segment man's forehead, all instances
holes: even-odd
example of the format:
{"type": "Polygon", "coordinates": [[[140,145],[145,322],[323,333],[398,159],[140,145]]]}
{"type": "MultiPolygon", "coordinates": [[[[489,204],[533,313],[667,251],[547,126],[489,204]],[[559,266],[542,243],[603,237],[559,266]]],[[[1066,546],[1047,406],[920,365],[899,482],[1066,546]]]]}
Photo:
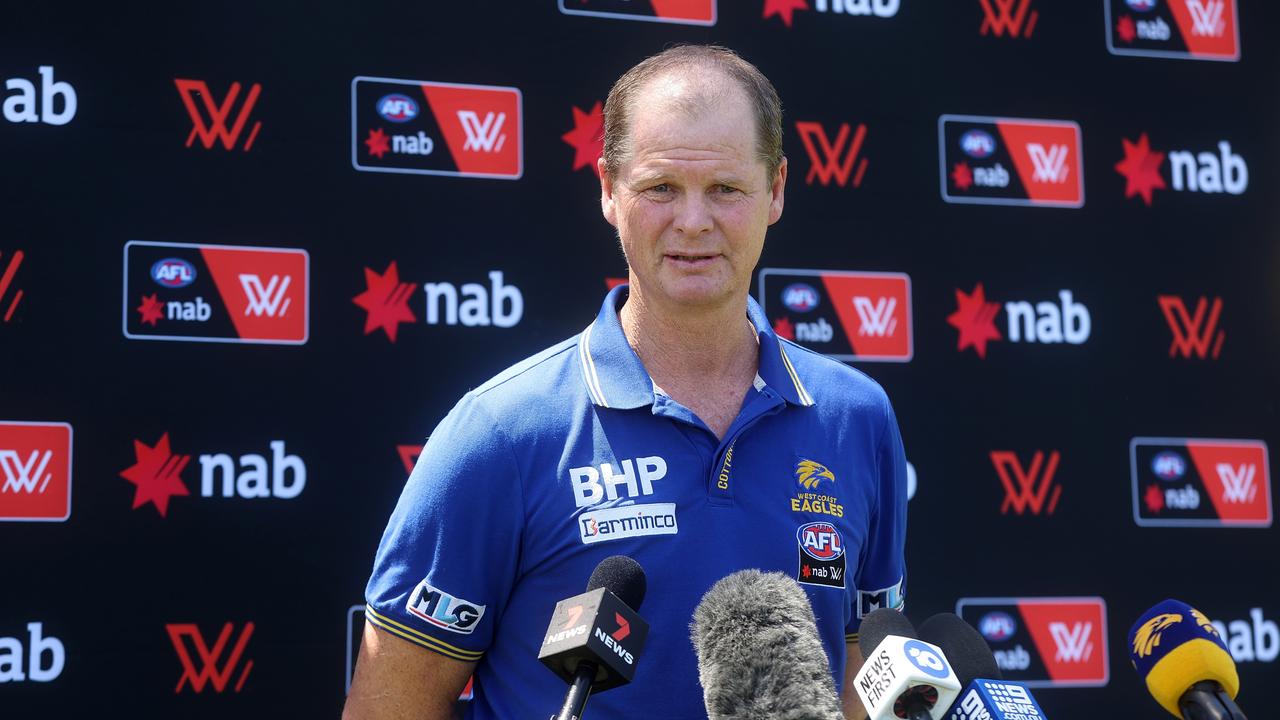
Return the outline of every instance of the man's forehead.
{"type": "Polygon", "coordinates": [[[713,69],[685,68],[667,72],[650,79],[636,93],[631,110],[633,119],[642,117],[679,112],[688,115],[714,110],[720,112],[739,110],[750,111],[745,94],[739,85],[723,73],[713,69]]]}

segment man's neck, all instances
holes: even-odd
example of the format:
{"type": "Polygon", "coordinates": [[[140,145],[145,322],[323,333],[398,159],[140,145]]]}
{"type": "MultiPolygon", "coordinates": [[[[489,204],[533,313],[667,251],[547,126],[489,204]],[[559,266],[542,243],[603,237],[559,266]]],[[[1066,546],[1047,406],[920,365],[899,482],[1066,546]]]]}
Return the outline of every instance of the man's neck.
{"type": "Polygon", "coordinates": [[[759,362],[758,339],[754,328],[745,315],[745,301],[718,307],[666,309],[645,301],[640,294],[633,292],[620,312],[621,324],[629,344],[636,352],[655,384],[675,400],[695,411],[721,436],[729,424],[723,420],[727,413],[729,421],[736,414],[744,394],[756,376],[759,362]]]}

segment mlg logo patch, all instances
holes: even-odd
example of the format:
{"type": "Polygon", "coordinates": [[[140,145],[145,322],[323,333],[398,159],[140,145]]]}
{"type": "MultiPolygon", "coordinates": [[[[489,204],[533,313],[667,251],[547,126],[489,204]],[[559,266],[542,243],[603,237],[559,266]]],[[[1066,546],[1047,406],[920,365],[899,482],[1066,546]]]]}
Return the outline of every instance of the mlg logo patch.
{"type": "Polygon", "coordinates": [[[613,19],[709,26],[715,25],[717,18],[717,0],[558,0],[559,11],[565,14],[613,19]]]}
{"type": "Polygon", "coordinates": [[[128,339],[299,345],[307,343],[309,326],[309,255],[302,249],[188,244],[130,241],[124,247],[124,285],[122,331],[128,339]]]}
{"type": "Polygon", "coordinates": [[[1236,62],[1241,58],[1237,6],[1236,0],[1103,0],[1108,51],[1116,55],[1178,59],[1236,62]]]}
{"type": "Polygon", "coordinates": [[[1079,125],[1071,121],[1018,119],[978,116],[941,115],[938,122],[941,195],[947,203],[960,203],[1080,208],[1085,203],[1081,133],[1079,125]]]}
{"type": "Polygon", "coordinates": [[[1103,687],[1109,682],[1109,656],[1105,601],[1099,597],[1048,597],[1044,598],[962,598],[957,602],[956,613],[981,633],[991,648],[1005,680],[1023,683],[1029,687],[1103,687]]]}
{"type": "Polygon", "coordinates": [[[1130,442],[1130,456],[1134,521],[1142,527],[1227,527],[1266,528],[1272,525],[1272,507],[1268,452],[1265,442],[1258,440],[1233,440],[1138,437],[1130,442]]]}
{"type": "Polygon", "coordinates": [[[513,87],[487,86],[360,76],[353,79],[351,87],[352,117],[352,166],[359,171],[505,179],[516,180],[522,176],[523,138],[521,90],[513,87]]]}
{"type": "Polygon", "coordinates": [[[838,360],[852,361],[909,362],[913,356],[913,327],[910,276],[900,273],[890,273],[762,268],[759,275],[759,301],[775,332],[781,337],[793,341],[838,360]]]}

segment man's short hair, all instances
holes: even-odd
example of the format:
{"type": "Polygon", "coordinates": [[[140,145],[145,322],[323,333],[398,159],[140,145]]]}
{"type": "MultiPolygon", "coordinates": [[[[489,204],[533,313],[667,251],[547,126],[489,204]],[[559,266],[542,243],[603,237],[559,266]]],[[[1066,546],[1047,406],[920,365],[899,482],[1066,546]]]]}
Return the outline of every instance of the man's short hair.
{"type": "Polygon", "coordinates": [[[612,178],[631,151],[631,116],[635,97],[648,82],[663,75],[692,71],[718,71],[737,83],[755,111],[758,156],[767,168],[767,179],[772,181],[782,161],[781,103],[774,86],[755,66],[730,49],[713,45],[678,45],[645,59],[622,75],[614,84],[604,105],[604,149],[605,171],[612,178]]]}

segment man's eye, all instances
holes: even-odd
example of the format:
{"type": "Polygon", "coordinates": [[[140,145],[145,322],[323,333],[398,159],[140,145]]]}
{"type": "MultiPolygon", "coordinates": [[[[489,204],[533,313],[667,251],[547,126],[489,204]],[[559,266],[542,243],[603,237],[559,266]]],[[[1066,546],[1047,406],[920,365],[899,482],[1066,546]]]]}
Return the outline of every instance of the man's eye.
{"type": "Polygon", "coordinates": [[[726,185],[720,185],[719,188],[720,193],[725,194],[737,192],[736,188],[726,185]]]}
{"type": "Polygon", "coordinates": [[[650,188],[651,191],[662,193],[668,192],[670,189],[668,185],[664,183],[660,183],[650,188]]]}

